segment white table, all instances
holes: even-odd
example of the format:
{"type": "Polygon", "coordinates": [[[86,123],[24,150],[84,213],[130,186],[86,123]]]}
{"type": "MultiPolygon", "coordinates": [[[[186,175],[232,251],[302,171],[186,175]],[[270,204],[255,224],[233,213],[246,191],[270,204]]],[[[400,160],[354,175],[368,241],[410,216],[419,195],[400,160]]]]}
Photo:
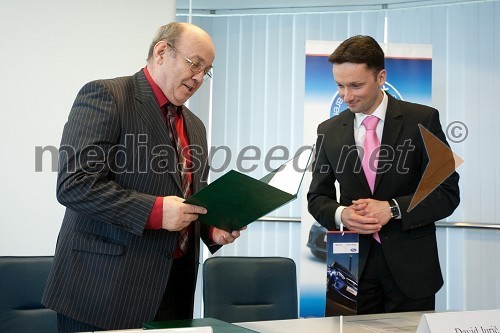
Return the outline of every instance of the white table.
{"type": "MultiPolygon", "coordinates": [[[[342,317],[343,325],[343,330],[340,329],[340,317],[330,317],[299,319],[251,322],[235,323],[233,324],[261,333],[361,333],[415,333],[421,318],[422,314],[427,312],[407,312],[403,313],[398,313],[367,315],[347,316],[342,317]]],[[[141,327],[137,329],[131,329],[108,331],[104,332],[115,333],[121,332],[126,333],[153,332],[172,332],[172,329],[164,329],[143,331],[141,327]]]]}
{"type": "MultiPolygon", "coordinates": [[[[342,333],[391,332],[391,333],[402,332],[406,333],[415,332],[422,316],[423,312],[407,312],[403,313],[398,313],[350,316],[344,316],[342,333]]],[[[340,325],[340,317],[327,317],[323,318],[314,318],[285,320],[235,323],[238,325],[262,333],[333,333],[341,332],[340,325]]]]}

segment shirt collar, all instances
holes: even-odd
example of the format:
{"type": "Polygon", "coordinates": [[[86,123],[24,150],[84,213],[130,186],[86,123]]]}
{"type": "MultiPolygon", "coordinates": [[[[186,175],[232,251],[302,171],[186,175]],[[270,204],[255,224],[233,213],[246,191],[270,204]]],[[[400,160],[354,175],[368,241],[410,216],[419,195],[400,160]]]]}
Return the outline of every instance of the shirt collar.
{"type": "MultiPolygon", "coordinates": [[[[388,100],[388,98],[384,90],[382,90],[384,96],[382,101],[379,105],[371,115],[378,117],[382,123],[384,122],[387,110],[388,100]]],[[[361,125],[364,119],[369,116],[369,115],[362,113],[356,113],[355,116],[355,128],[359,128],[361,125]]]]}
{"type": "Polygon", "coordinates": [[[160,108],[162,108],[167,105],[168,101],[168,100],[161,89],[156,83],[151,76],[149,72],[145,66],[143,70],[147,80],[151,87],[156,100],[160,108]]]}

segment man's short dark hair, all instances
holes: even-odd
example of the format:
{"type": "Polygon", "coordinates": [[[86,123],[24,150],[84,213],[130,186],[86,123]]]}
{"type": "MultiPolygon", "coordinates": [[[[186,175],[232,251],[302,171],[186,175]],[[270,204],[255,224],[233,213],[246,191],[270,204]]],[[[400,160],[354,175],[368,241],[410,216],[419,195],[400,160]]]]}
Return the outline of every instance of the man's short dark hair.
{"type": "Polygon", "coordinates": [[[333,64],[351,63],[362,64],[367,64],[368,69],[372,69],[377,73],[385,68],[384,59],[384,53],[382,49],[375,39],[370,36],[362,35],[358,35],[349,38],[342,42],[329,57],[329,62],[333,64]]]}

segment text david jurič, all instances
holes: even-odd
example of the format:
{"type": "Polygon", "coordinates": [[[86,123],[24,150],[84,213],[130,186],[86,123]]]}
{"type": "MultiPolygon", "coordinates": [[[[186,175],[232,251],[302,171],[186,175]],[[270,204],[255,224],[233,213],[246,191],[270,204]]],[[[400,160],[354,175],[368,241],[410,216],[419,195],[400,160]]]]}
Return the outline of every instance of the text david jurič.
{"type": "Polygon", "coordinates": [[[467,329],[457,328],[455,328],[455,333],[500,333],[500,331],[497,327],[496,325],[492,325],[488,327],[478,326],[480,327],[471,327],[467,329]]]}

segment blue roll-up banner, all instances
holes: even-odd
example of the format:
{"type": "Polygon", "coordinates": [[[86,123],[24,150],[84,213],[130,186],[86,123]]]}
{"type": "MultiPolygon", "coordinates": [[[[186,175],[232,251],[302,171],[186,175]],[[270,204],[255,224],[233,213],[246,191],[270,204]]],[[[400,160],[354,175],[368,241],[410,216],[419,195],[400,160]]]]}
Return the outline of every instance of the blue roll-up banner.
{"type": "MultiPolygon", "coordinates": [[[[327,236],[327,230],[317,223],[307,210],[307,193],[312,176],[309,171],[304,177],[302,185],[302,200],[300,272],[300,317],[322,317],[330,314],[325,291],[325,276],[329,270],[339,272],[343,269],[357,273],[357,267],[353,256],[351,264],[344,262],[330,267],[333,262],[327,262],[327,248],[328,238],[337,236],[327,236]]],[[[332,64],[328,62],[328,57],[341,42],[337,41],[306,41],[304,115],[304,145],[311,146],[316,140],[316,129],[321,122],[344,111],[347,107],[338,94],[335,80],[332,74],[332,64]]],[[[389,94],[399,99],[432,106],[432,50],[431,45],[414,44],[380,44],[386,56],[385,65],[387,73],[386,83],[382,88],[389,94]]],[[[337,198],[339,193],[337,185],[337,198]]],[[[344,238],[349,234],[345,233],[344,238]]]]}

